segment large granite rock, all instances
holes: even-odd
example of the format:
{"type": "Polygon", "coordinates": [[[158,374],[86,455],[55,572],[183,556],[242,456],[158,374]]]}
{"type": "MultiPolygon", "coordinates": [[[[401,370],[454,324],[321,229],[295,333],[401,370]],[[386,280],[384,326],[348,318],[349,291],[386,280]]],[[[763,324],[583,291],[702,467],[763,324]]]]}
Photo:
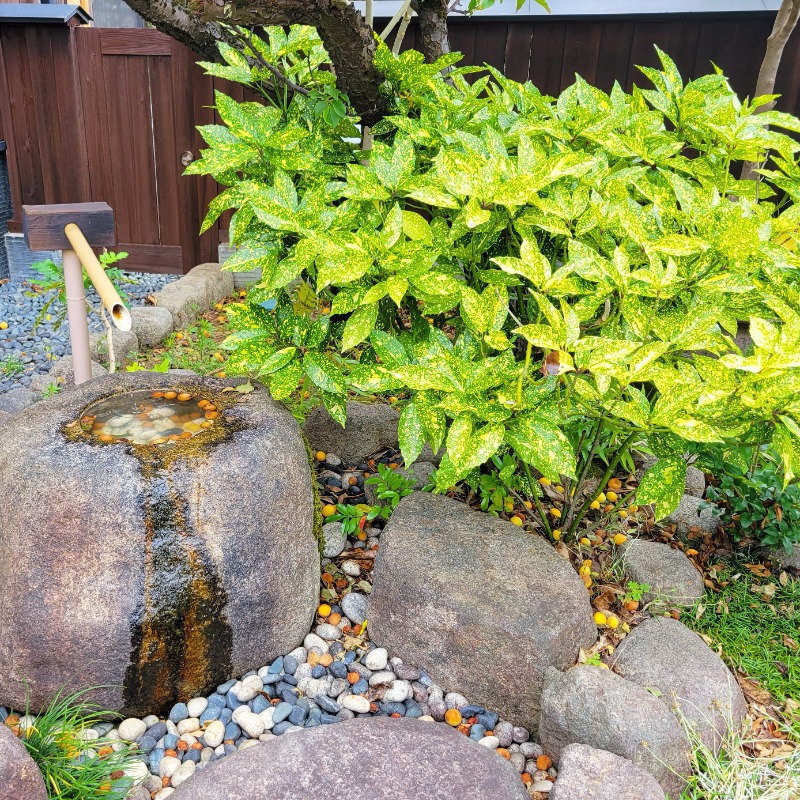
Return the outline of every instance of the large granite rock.
{"type": "Polygon", "coordinates": [[[788,570],[800,575],[800,544],[795,544],[792,549],[791,553],[782,548],[774,548],[767,553],[768,557],[774,559],[782,570],[788,570]]]}
{"type": "Polygon", "coordinates": [[[625,678],[647,689],[656,689],[661,693],[659,698],[672,708],[678,707],[685,718],[695,726],[705,745],[716,752],[731,728],[738,731],[747,713],[746,702],[737,681],[717,654],[697,635],[680,622],[672,618],[656,617],[643,621],[620,644],[614,654],[613,668],[625,678]]]}
{"type": "Polygon", "coordinates": [[[401,501],[382,534],[368,612],[372,640],[426,671],[437,682],[468,697],[470,701],[497,711],[502,717],[535,730],[538,723],[540,696],[545,670],[552,665],[563,669],[575,663],[580,647],[588,648],[597,636],[586,589],[573,568],[540,537],[520,532],[515,526],[442,496],[416,492],[401,501]]]}
{"type": "Polygon", "coordinates": [[[260,386],[247,395],[221,390],[238,382],[188,377],[177,381],[165,375],[139,372],[104,377],[35,404],[5,424],[0,442],[0,484],[13,502],[0,504],[0,705],[25,706],[27,693],[34,713],[58,691],[103,686],[91,698],[110,710],[123,709],[130,714],[156,713],[178,700],[199,695],[229,677],[259,667],[301,643],[311,624],[318,598],[319,554],[313,527],[313,497],[307,452],[294,418],[260,386]],[[133,390],[179,388],[213,399],[223,412],[213,428],[167,449],[98,444],[71,424],[94,402],[133,390]]]}
{"type": "Polygon", "coordinates": [[[551,668],[547,673],[541,700],[540,743],[558,766],[562,752],[569,744],[583,744],[624,757],[651,774],[671,797],[679,797],[685,785],[685,778],[690,772],[688,737],[668,707],[645,689],[601,667],[582,665],[561,673],[551,668]]]}
{"type": "Polygon", "coordinates": [[[398,429],[399,413],[388,405],[348,402],[346,406],[347,420],[344,428],[331,418],[324,406],[319,406],[311,412],[304,423],[303,430],[312,449],[335,454],[347,464],[356,463],[382,447],[398,447],[398,429]]]}
{"type": "Polygon", "coordinates": [[[295,735],[284,735],[212,763],[173,793],[174,800],[219,800],[226,797],[241,800],[296,800],[307,797],[355,800],[523,800],[529,796],[515,769],[504,759],[445,725],[404,718],[396,719],[377,717],[356,719],[342,724],[316,727],[295,735]]]}
{"type": "MultiPolygon", "coordinates": [[[[46,392],[52,384],[63,390],[74,388],[74,376],[73,359],[71,354],[60,358],[54,362],[49,372],[44,374],[37,374],[32,380],[30,386],[31,390],[36,393],[46,392]]],[[[93,378],[108,374],[108,369],[95,361],[91,361],[91,374],[93,378]]]]}
{"type": "Polygon", "coordinates": [[[600,750],[581,744],[569,744],[561,753],[557,779],[550,794],[551,800],[665,800],[664,792],[653,776],[627,759],[604,750],[600,750]]]}
{"type": "MultiPolygon", "coordinates": [[[[133,362],[138,354],[140,346],[138,336],[133,330],[125,331],[112,328],[112,339],[117,371],[133,362]]],[[[110,360],[109,346],[106,331],[89,334],[91,358],[105,366],[109,364],[110,360]]]]}
{"type": "Polygon", "coordinates": [[[203,285],[207,294],[208,308],[220,302],[234,292],[234,276],[231,271],[223,270],[219,263],[209,262],[198,265],[188,272],[181,280],[190,282],[195,281],[203,285]]]}
{"type": "Polygon", "coordinates": [[[0,724],[0,800],[48,800],[48,796],[42,776],[37,766],[23,745],[5,725],[0,724]]]}
{"type": "Polygon", "coordinates": [[[141,347],[153,347],[158,345],[171,335],[173,328],[173,320],[172,315],[168,309],[157,306],[138,306],[130,309],[131,323],[131,330],[136,335],[141,347]]]}
{"type": "Polygon", "coordinates": [[[29,389],[20,387],[6,392],[0,395],[0,410],[11,415],[15,414],[31,405],[39,399],[38,395],[29,389]]]}
{"type": "Polygon", "coordinates": [[[666,544],[638,539],[629,541],[624,547],[622,553],[622,563],[625,575],[628,580],[650,586],[649,591],[645,592],[642,599],[646,603],[654,602],[666,606],[690,606],[704,595],[705,587],[702,576],[686,555],[666,544]]]}
{"type": "Polygon", "coordinates": [[[720,516],[714,513],[715,507],[699,497],[687,492],[682,497],[676,510],[662,520],[662,524],[674,524],[678,533],[687,533],[696,528],[713,534],[720,528],[720,516]]]}

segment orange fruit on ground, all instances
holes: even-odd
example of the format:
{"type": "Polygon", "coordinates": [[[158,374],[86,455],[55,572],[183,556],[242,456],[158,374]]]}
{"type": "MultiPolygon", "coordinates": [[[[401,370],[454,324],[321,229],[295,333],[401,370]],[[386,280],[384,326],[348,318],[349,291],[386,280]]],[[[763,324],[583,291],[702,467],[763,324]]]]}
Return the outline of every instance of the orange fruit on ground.
{"type": "Polygon", "coordinates": [[[360,678],[360,674],[357,672],[350,672],[347,676],[348,682],[352,685],[356,683],[360,678]]]}
{"type": "Polygon", "coordinates": [[[151,398],[156,399],[162,398],[165,392],[161,391],[155,391],[151,393],[151,398]]]}
{"type": "Polygon", "coordinates": [[[322,666],[327,668],[333,662],[333,658],[328,652],[319,657],[319,664],[322,666]]]}
{"type": "Polygon", "coordinates": [[[539,480],[540,485],[545,486],[549,486],[553,482],[549,479],[545,477],[540,477],[539,480]]]}
{"type": "Polygon", "coordinates": [[[552,536],[555,541],[556,541],[560,540],[562,533],[560,529],[554,529],[552,532],[552,536]]]}
{"type": "Polygon", "coordinates": [[[325,504],[322,509],[322,515],[325,517],[329,517],[335,514],[337,510],[336,506],[331,504],[325,504]]]}
{"type": "Polygon", "coordinates": [[[325,460],[327,454],[322,451],[318,451],[315,453],[315,457],[317,461],[321,462],[325,460]]]}
{"type": "Polygon", "coordinates": [[[307,662],[309,666],[314,667],[318,665],[320,658],[319,654],[312,650],[308,652],[307,662]]]}
{"type": "Polygon", "coordinates": [[[507,748],[498,747],[496,750],[497,753],[507,760],[510,758],[510,752],[507,748]]]}
{"type": "Polygon", "coordinates": [[[175,399],[177,396],[177,392],[173,391],[166,391],[168,392],[164,392],[163,398],[168,400],[175,399]]]}
{"type": "Polygon", "coordinates": [[[607,487],[613,490],[619,490],[622,486],[621,482],[618,478],[614,477],[607,482],[607,487]]]}
{"type": "Polygon", "coordinates": [[[536,762],[537,769],[545,771],[552,766],[552,759],[548,755],[544,754],[537,757],[536,762]]]}
{"type": "Polygon", "coordinates": [[[363,531],[359,531],[356,537],[358,541],[362,541],[362,542],[366,541],[368,537],[367,536],[366,532],[362,530],[363,531]]]}
{"type": "Polygon", "coordinates": [[[524,771],[521,775],[522,782],[526,784],[526,785],[532,783],[532,777],[529,773],[525,772],[524,771]]]}
{"type": "Polygon", "coordinates": [[[639,606],[639,601],[633,600],[629,600],[624,603],[624,607],[629,611],[634,611],[638,610],[639,606]]]}
{"type": "Polygon", "coordinates": [[[607,624],[608,620],[607,616],[602,612],[598,611],[593,614],[594,621],[596,625],[601,626],[607,624]]]}
{"type": "Polygon", "coordinates": [[[589,538],[587,537],[581,537],[579,541],[581,545],[587,546],[591,546],[591,542],[589,538]]]}
{"type": "Polygon", "coordinates": [[[0,329],[2,330],[6,330],[8,327],[8,323],[4,321],[0,322],[0,329]]]}
{"type": "Polygon", "coordinates": [[[558,518],[562,517],[562,513],[560,509],[553,507],[551,508],[550,509],[550,513],[553,517],[558,518]]]}
{"type": "Polygon", "coordinates": [[[510,521],[514,524],[518,526],[523,526],[523,522],[522,518],[517,515],[514,515],[510,517],[510,521]]]}
{"type": "Polygon", "coordinates": [[[607,619],[607,623],[608,627],[612,629],[616,629],[619,625],[619,620],[616,616],[610,615],[607,619]]]}
{"type": "Polygon", "coordinates": [[[327,621],[330,624],[336,626],[341,620],[341,615],[337,613],[331,613],[327,621]]]}
{"type": "Polygon", "coordinates": [[[320,616],[324,617],[328,617],[331,613],[331,609],[330,605],[326,603],[323,603],[318,606],[317,612],[320,616]]]}
{"type": "Polygon", "coordinates": [[[618,495],[613,491],[607,491],[606,496],[607,500],[611,503],[615,503],[618,499],[618,495]]]}
{"type": "Polygon", "coordinates": [[[613,541],[615,545],[620,546],[627,542],[628,538],[625,534],[617,533],[614,537],[613,541]]]}
{"type": "Polygon", "coordinates": [[[462,715],[458,709],[448,709],[445,713],[445,722],[449,725],[453,727],[457,727],[462,721],[462,715]]]}
{"type": "Polygon", "coordinates": [[[192,398],[191,394],[187,392],[183,392],[177,395],[177,399],[182,402],[186,402],[192,398]]]}
{"type": "Polygon", "coordinates": [[[600,503],[596,500],[590,504],[590,508],[594,510],[598,510],[600,507],[600,503]]]}
{"type": "Polygon", "coordinates": [[[200,422],[200,427],[204,429],[205,429],[209,428],[213,426],[213,421],[211,420],[207,420],[201,423],[200,422]]]}

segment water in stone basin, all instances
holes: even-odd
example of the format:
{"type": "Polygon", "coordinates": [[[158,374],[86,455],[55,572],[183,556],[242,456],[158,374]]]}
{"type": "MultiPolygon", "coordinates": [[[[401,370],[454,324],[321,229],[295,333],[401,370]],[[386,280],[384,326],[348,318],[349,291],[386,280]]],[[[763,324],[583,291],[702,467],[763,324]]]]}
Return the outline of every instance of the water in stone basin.
{"type": "Polygon", "coordinates": [[[123,441],[139,445],[160,445],[183,439],[187,439],[213,426],[220,415],[216,405],[210,400],[196,397],[179,389],[131,392],[99,402],[88,410],[80,420],[81,426],[102,442],[109,443],[123,441]]]}

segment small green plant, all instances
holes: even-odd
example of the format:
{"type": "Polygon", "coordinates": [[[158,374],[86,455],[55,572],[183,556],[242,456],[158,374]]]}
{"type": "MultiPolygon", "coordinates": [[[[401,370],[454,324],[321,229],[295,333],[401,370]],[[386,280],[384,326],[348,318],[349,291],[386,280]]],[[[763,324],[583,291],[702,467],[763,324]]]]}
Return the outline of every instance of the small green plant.
{"type": "Polygon", "coordinates": [[[84,731],[109,717],[107,712],[87,700],[87,690],[68,694],[58,694],[42,712],[37,715],[33,724],[21,730],[21,741],[41,771],[49,796],[53,800],[89,800],[94,797],[109,800],[124,800],[134,780],[123,773],[139,759],[132,750],[111,751],[112,740],[99,739],[90,741],[84,738],[84,731]]]}
{"type": "Polygon", "coordinates": [[[142,365],[137,361],[126,367],[126,372],[150,371],[158,373],[168,373],[171,367],[171,359],[169,355],[166,355],[162,361],[150,368],[148,368],[142,365]]]}
{"type": "Polygon", "coordinates": [[[800,544],[800,485],[794,482],[784,486],[784,480],[774,465],[768,464],[750,474],[738,464],[728,463],[725,468],[725,472],[718,476],[718,482],[709,486],[706,493],[707,497],[721,508],[722,525],[731,533],[736,542],[748,537],[763,545],[782,548],[791,553],[793,546],[800,544]]]}
{"type": "Polygon", "coordinates": [[[364,530],[365,525],[380,517],[384,518],[388,518],[387,507],[379,506],[367,506],[364,504],[352,505],[339,503],[337,506],[337,513],[329,517],[329,521],[334,522],[341,522],[343,530],[348,535],[355,535],[364,530]]]}
{"type": "Polygon", "coordinates": [[[51,381],[47,386],[42,392],[41,394],[43,398],[54,396],[60,392],[62,388],[57,382],[51,381]]]}
{"type": "Polygon", "coordinates": [[[514,492],[527,492],[524,482],[518,474],[519,461],[507,452],[501,456],[497,455],[493,456],[487,464],[488,470],[483,471],[477,470],[471,475],[467,477],[466,482],[479,493],[481,509],[493,515],[512,511],[514,507],[514,492]]]}
{"type": "Polygon", "coordinates": [[[0,361],[0,372],[7,377],[14,377],[20,374],[24,371],[24,365],[19,356],[15,354],[11,354],[0,361]]]}
{"type": "Polygon", "coordinates": [[[388,501],[388,513],[384,516],[388,519],[389,514],[396,508],[402,498],[412,493],[414,486],[414,480],[392,469],[384,464],[378,464],[377,473],[366,480],[367,484],[375,487],[377,499],[388,501]]]}
{"type": "Polygon", "coordinates": [[[601,666],[603,662],[599,653],[593,653],[587,657],[584,663],[587,665],[596,666],[601,666]]]}
{"type": "MultiPolygon", "coordinates": [[[[52,320],[54,330],[58,330],[66,319],[67,315],[66,290],[63,267],[48,259],[30,265],[42,275],[42,279],[31,279],[30,284],[40,292],[49,295],[44,304],[34,324],[34,330],[46,317],[50,319],[49,311],[54,307],[56,313],[52,320]]],[[[127,296],[121,287],[123,283],[136,283],[134,279],[124,275],[116,265],[120,261],[128,257],[128,253],[107,251],[97,256],[107,276],[123,301],[127,305],[127,296]]],[[[86,298],[87,314],[97,313],[105,328],[110,372],[116,372],[116,360],[113,346],[112,327],[101,301],[95,305],[86,298]]],[[[84,273],[84,291],[88,292],[93,287],[90,278],[84,273]]]]}
{"type": "Polygon", "coordinates": [[[646,583],[641,584],[634,581],[628,581],[626,587],[626,592],[623,598],[623,604],[632,603],[639,603],[642,599],[643,595],[651,589],[650,585],[646,583]]]}

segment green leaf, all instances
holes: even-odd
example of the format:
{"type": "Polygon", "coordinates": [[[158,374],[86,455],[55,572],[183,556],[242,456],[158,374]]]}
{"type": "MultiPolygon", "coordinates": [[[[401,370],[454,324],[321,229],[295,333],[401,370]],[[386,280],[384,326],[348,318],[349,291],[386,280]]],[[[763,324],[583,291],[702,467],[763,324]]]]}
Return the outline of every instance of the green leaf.
{"type": "Polygon", "coordinates": [[[303,361],[303,369],[314,384],[322,390],[329,393],[344,395],[346,391],[344,378],[334,365],[326,356],[316,352],[307,352],[303,361]]]}
{"type": "Polygon", "coordinates": [[[679,456],[660,457],[645,473],[637,489],[636,497],[639,504],[654,506],[656,520],[663,519],[676,509],[684,493],[687,465],[683,458],[679,456]]]}
{"type": "Polygon", "coordinates": [[[420,215],[412,211],[403,210],[402,215],[402,227],[403,231],[411,240],[431,244],[433,240],[429,223],[420,215]]]}
{"type": "Polygon", "coordinates": [[[523,459],[530,464],[544,476],[556,482],[561,475],[575,478],[576,455],[573,448],[566,436],[553,422],[534,413],[519,416],[508,424],[505,434],[505,440],[518,454],[523,459]]]}
{"type": "Polygon", "coordinates": [[[322,390],[321,394],[323,402],[331,417],[343,427],[346,425],[346,405],[345,398],[338,394],[333,394],[322,390]]]}
{"type": "Polygon", "coordinates": [[[424,435],[422,423],[417,415],[415,404],[412,400],[403,410],[400,417],[398,431],[399,443],[405,464],[410,466],[419,456],[424,445],[424,435]]]}
{"type": "Polygon", "coordinates": [[[303,368],[299,361],[293,361],[279,370],[271,374],[268,378],[268,382],[271,394],[275,400],[285,400],[289,398],[297,388],[303,374],[303,368]]]}
{"type": "Polygon", "coordinates": [[[342,350],[347,350],[351,349],[369,337],[375,325],[378,313],[378,306],[374,304],[361,306],[349,317],[345,325],[342,340],[342,350]]]}
{"type": "Polygon", "coordinates": [[[258,372],[259,376],[269,375],[283,368],[294,359],[297,348],[293,347],[286,347],[275,352],[265,360],[259,368],[258,372]]]}
{"type": "Polygon", "coordinates": [[[414,398],[415,412],[423,428],[425,437],[434,453],[438,452],[444,440],[446,425],[445,414],[438,405],[438,399],[433,392],[425,391],[419,391],[414,398]]]}

